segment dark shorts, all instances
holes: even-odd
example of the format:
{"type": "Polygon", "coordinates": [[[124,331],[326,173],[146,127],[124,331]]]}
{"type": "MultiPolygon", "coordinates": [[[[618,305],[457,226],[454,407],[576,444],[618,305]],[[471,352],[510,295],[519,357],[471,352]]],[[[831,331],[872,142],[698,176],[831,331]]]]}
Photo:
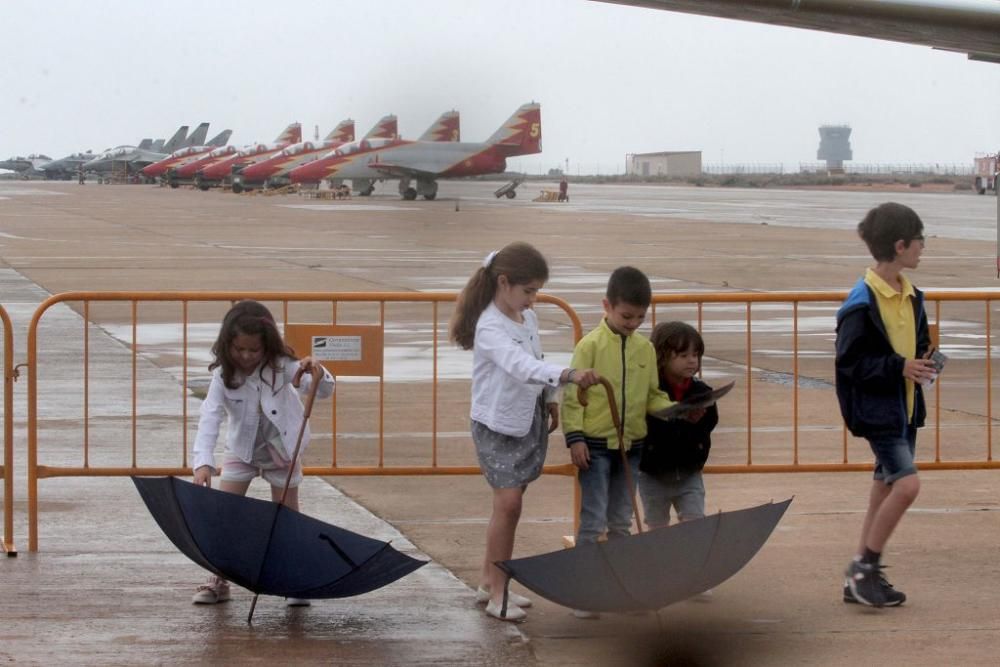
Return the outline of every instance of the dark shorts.
{"type": "Polygon", "coordinates": [[[868,438],[869,445],[876,458],[873,478],[890,485],[898,479],[918,472],[915,463],[915,449],[916,429],[912,426],[908,426],[904,434],[890,437],[884,436],[868,438]]]}

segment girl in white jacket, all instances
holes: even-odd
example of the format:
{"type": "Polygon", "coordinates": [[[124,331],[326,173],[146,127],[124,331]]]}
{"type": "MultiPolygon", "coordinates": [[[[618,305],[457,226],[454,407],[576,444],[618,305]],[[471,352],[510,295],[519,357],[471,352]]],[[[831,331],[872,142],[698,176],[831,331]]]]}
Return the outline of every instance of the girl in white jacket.
{"type": "MultiPolygon", "coordinates": [[[[333,394],[334,378],[309,356],[296,361],[293,351],[286,346],[269,310],[258,302],[246,299],[234,305],[226,315],[212,349],[214,360],[209,366],[212,376],[207,395],[201,406],[198,430],[194,445],[194,483],[211,487],[211,477],[218,472],[214,452],[222,421],[227,418],[227,434],[219,486],[222,491],[245,495],[252,480],[259,475],[270,483],[272,500],[279,502],[289,480],[284,505],[298,511],[298,486],[302,479],[301,455],[309,439],[308,423],[304,431],[298,459],[291,461],[305,411],[298,393],[307,394],[316,368],[324,371],[316,396],[326,398],[333,394]],[[293,466],[292,476],[288,481],[289,466],[293,466]]],[[[228,582],[213,575],[207,583],[199,587],[193,598],[195,604],[212,604],[229,600],[230,594],[228,582]]],[[[289,605],[308,605],[308,601],[289,598],[289,605]]]]}
{"type": "Polygon", "coordinates": [[[554,394],[559,385],[570,382],[586,388],[600,379],[592,369],[580,370],[560,367],[543,361],[536,316],[531,307],[549,274],[544,257],[528,243],[513,243],[489,254],[460,294],[450,326],[450,339],[464,349],[473,349],[471,429],[481,469],[493,492],[493,508],[487,534],[486,551],[476,601],[486,604],[486,614],[502,620],[517,621],[527,616],[522,608],[531,605],[531,600],[508,591],[507,607],[502,604],[508,577],[493,563],[510,559],[525,488],[540,475],[547,451],[548,434],[558,427],[558,402],[554,394]]]}

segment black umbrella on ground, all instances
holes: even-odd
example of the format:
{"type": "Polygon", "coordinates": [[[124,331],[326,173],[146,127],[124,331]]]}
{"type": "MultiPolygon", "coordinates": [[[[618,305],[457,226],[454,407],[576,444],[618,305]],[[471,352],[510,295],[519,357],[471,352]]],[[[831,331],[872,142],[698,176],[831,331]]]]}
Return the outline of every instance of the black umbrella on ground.
{"type": "MultiPolygon", "coordinates": [[[[313,599],[349,597],[373,591],[410,573],[425,564],[394,549],[388,543],[366,537],[297,512],[281,504],[220,491],[171,477],[150,478],[132,477],[141,496],[159,526],[180,551],[202,567],[257,594],[313,599]]],[[[303,422],[289,469],[290,478],[319,381],[316,377],[306,403],[303,422]]],[[[247,619],[251,622],[257,599],[256,594],[247,619]]]]}
{"type": "Polygon", "coordinates": [[[757,552],[767,539],[790,503],[791,499],[731,512],[724,512],[631,536],[498,563],[507,574],[541,596],[566,607],[597,612],[652,611],[686,599],[717,586],[739,571],[757,552]]]}
{"type": "Polygon", "coordinates": [[[258,594],[314,599],[349,597],[373,591],[406,575],[425,564],[392,548],[389,543],[369,538],[321,521],[273,502],[227,493],[171,477],[146,478],[132,477],[142,498],[165,534],[191,560],[217,575],[258,594]]]}
{"type": "MultiPolygon", "coordinates": [[[[740,570],[757,552],[768,538],[792,500],[747,509],[725,512],[643,533],[628,465],[625,469],[640,534],[529,557],[496,563],[508,575],[543,597],[570,608],[599,612],[646,611],[659,609],[717,586],[740,570]]],[[[618,434],[622,438],[622,429],[610,383],[602,379],[618,434]]],[[[585,397],[581,391],[581,402],[585,404],[585,397]]]]}

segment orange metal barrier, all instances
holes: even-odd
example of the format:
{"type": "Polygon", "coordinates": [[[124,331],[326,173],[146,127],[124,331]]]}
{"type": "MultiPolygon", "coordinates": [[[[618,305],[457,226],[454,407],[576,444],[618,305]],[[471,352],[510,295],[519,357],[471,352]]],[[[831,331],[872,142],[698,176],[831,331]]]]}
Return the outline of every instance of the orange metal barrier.
{"type": "MultiPolygon", "coordinates": [[[[108,293],[76,292],[53,296],[38,307],[28,331],[28,451],[29,549],[37,550],[38,478],[68,476],[188,475],[190,367],[204,368],[208,361],[191,363],[188,352],[207,349],[230,302],[248,297],[281,306],[273,311],[282,324],[321,322],[373,327],[396,341],[409,335],[407,345],[386,345],[388,369],[407,363],[409,354],[429,361],[428,381],[399,388],[381,373],[368,384],[341,379],[329,410],[329,456],[315,465],[315,445],[306,461],[306,475],[433,475],[478,474],[479,468],[461,457],[468,452],[467,412],[439,409],[468,399],[468,376],[441,376],[442,351],[454,349],[442,339],[441,305],[454,303],[455,293],[272,293],[218,292],[108,293]],[[81,317],[82,463],[39,464],[39,385],[45,355],[39,353],[39,321],[56,304],[76,304],[81,317]],[[119,326],[130,356],[127,427],[130,431],[130,465],[104,465],[91,458],[92,426],[104,429],[95,437],[119,442],[123,412],[114,406],[96,419],[91,417],[92,381],[110,372],[102,365],[91,375],[91,328],[119,326]],[[140,422],[150,420],[163,429],[162,415],[140,414],[140,359],[151,353],[179,358],[180,429],[170,463],[160,463],[163,453],[142,450],[138,436],[140,422]],[[140,306],[149,320],[179,327],[174,351],[153,350],[140,334],[140,306]],[[385,412],[388,401],[399,398],[398,419],[407,423],[406,442],[421,444],[398,453],[386,451],[385,412]],[[386,320],[389,306],[406,310],[430,308],[430,318],[420,312],[407,323],[386,320]],[[442,420],[454,426],[451,435],[464,446],[448,448],[440,428],[442,420]],[[199,326],[213,335],[192,346],[188,333],[199,326]],[[376,432],[368,435],[359,425],[365,416],[377,422],[376,432]],[[347,428],[339,423],[337,400],[348,406],[347,428]],[[367,319],[361,323],[358,308],[373,308],[367,319]],[[429,421],[429,431],[419,433],[417,425],[429,421]],[[413,403],[427,397],[426,409],[413,403]],[[346,437],[352,447],[338,445],[346,437]]],[[[722,419],[715,433],[709,472],[814,472],[871,470],[871,456],[864,441],[849,436],[840,420],[833,389],[834,315],[847,292],[818,292],[674,294],[654,296],[650,320],[682,319],[696,324],[706,341],[705,379],[740,377],[735,390],[719,405],[722,419]]],[[[1000,290],[970,292],[927,292],[929,320],[950,360],[945,372],[927,393],[929,414],[926,432],[933,434],[933,457],[923,458],[927,435],[917,445],[921,469],[1000,469],[993,457],[992,316],[1000,290]]],[[[539,301],[562,310],[571,325],[562,327],[560,344],[546,343],[546,350],[568,352],[583,333],[579,317],[565,301],[544,294],[539,301]]],[[[568,464],[546,467],[545,473],[575,476],[575,468],[568,464]]],[[[552,319],[543,314],[543,329],[552,330],[552,319]]],[[[94,393],[108,401],[107,389],[94,393]]]]}
{"type": "MultiPolygon", "coordinates": [[[[834,363],[835,313],[847,295],[842,291],[822,292],[726,293],[654,295],[651,315],[653,323],[679,318],[693,324],[702,332],[706,347],[704,366],[711,373],[742,376],[732,394],[720,403],[721,424],[713,437],[712,462],[705,472],[814,472],[871,470],[871,456],[865,441],[850,436],[840,418],[834,391],[834,363]],[[802,395],[823,395],[825,400],[808,402],[810,413],[803,415],[802,395]],[[738,455],[732,451],[740,438],[743,442],[738,455]]],[[[928,410],[927,430],[933,434],[933,457],[921,458],[926,446],[918,442],[918,463],[921,469],[998,469],[1000,464],[993,456],[992,311],[1000,297],[998,289],[962,292],[934,291],[925,292],[929,323],[944,352],[950,357],[946,370],[926,394],[928,410]]]]}
{"type": "Polygon", "coordinates": [[[5,309],[0,305],[0,318],[3,330],[3,371],[4,375],[3,396],[3,464],[0,470],[4,483],[3,550],[9,556],[16,556],[17,552],[14,544],[13,529],[13,386],[16,370],[13,361],[13,339],[11,322],[5,309]]]}
{"type": "MultiPolygon", "coordinates": [[[[427,381],[396,392],[393,398],[401,397],[400,418],[429,424],[429,433],[415,434],[409,440],[426,442],[426,452],[410,449],[390,463],[386,446],[385,418],[387,383],[380,363],[374,382],[353,382],[338,376],[338,388],[329,407],[329,455],[324,465],[315,465],[322,405],[313,412],[314,443],[305,461],[305,475],[464,475],[481,473],[469,458],[467,412],[440,411],[441,390],[449,390],[449,403],[468,399],[468,373],[454,383],[440,376],[441,352],[455,350],[446,339],[447,318],[442,324],[441,305],[454,303],[457,293],[443,293],[90,292],[70,292],[52,296],[37,308],[28,331],[28,471],[29,550],[38,550],[38,479],[64,476],[93,477],[141,475],[191,475],[188,459],[191,421],[188,409],[190,367],[204,369],[209,361],[191,363],[190,353],[210,348],[210,342],[190,343],[192,329],[209,330],[214,341],[223,315],[233,301],[250,298],[278,306],[271,309],[281,325],[319,322],[365,324],[357,329],[375,328],[399,342],[400,337],[415,337],[410,346],[392,350],[398,359],[386,365],[406,365],[408,349],[419,348],[417,355],[429,363],[427,381]],[[46,356],[39,344],[41,318],[57,304],[75,305],[83,326],[78,335],[61,329],[60,335],[77,336],[81,346],[79,376],[58,378],[63,382],[80,382],[82,398],[79,417],[80,444],[63,446],[60,451],[75,450],[82,461],[39,462],[45,420],[40,418],[39,387],[47,378],[43,368],[46,356]],[[172,418],[180,422],[175,448],[169,453],[144,449],[139,438],[140,422],[151,421],[162,434],[171,415],[140,414],[142,363],[148,353],[167,358],[166,365],[181,364],[177,376],[180,411],[172,418]],[[92,385],[112,370],[92,363],[94,326],[117,329],[119,339],[125,339],[131,361],[122,382],[131,386],[115,403],[115,384],[93,392],[92,385]],[[338,399],[356,413],[376,410],[376,435],[353,434],[352,447],[345,452],[339,441],[344,435],[338,427],[338,399]],[[144,343],[139,314],[140,307],[154,326],[175,326],[176,349],[166,351],[144,343]],[[120,442],[123,427],[128,430],[130,464],[101,465],[96,459],[106,457],[106,449],[91,446],[96,441],[120,442]],[[462,447],[443,446],[439,423],[444,420],[453,425],[462,447]],[[386,310],[390,305],[406,311],[430,309],[430,314],[407,312],[405,322],[387,322],[386,310]],[[127,401],[130,406],[127,416],[118,406],[127,401]],[[426,408],[411,405],[424,397],[426,408]],[[104,411],[95,418],[91,411],[104,411]],[[352,394],[363,397],[353,402],[352,394]]],[[[559,325],[545,314],[546,326],[555,327],[567,340],[558,347],[569,350],[582,333],[579,318],[566,302],[549,295],[540,295],[539,302],[563,311],[559,325]]],[[[570,463],[545,467],[544,473],[575,476],[575,468],[570,463]]],[[[372,415],[349,414],[352,427],[372,415]]],[[[59,429],[67,430],[65,415],[58,415],[59,429]]],[[[163,339],[163,332],[154,328],[150,337],[163,339]]]]}

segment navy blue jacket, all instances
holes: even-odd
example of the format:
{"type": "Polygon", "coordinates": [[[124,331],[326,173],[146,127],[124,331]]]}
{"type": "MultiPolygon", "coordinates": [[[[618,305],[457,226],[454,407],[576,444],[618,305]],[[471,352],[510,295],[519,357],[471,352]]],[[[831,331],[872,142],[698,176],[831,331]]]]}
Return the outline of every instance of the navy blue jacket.
{"type": "MultiPolygon", "coordinates": [[[[893,350],[878,307],[875,295],[861,277],[854,286],[837,314],[836,341],[836,390],[842,416],[851,434],[860,437],[873,437],[902,435],[907,424],[906,381],[902,374],[906,359],[893,350]]],[[[922,357],[931,345],[923,292],[915,288],[913,306],[916,336],[916,357],[922,357]]],[[[924,425],[926,410],[922,388],[918,383],[915,388],[913,425],[920,428],[924,425]]]]}
{"type": "MultiPolygon", "coordinates": [[[[711,445],[711,432],[717,424],[719,420],[717,406],[713,404],[707,408],[704,416],[696,424],[683,419],[674,419],[667,421],[647,416],[647,434],[642,450],[639,467],[645,473],[661,476],[666,475],[678,479],[701,471],[707,460],[711,445]]],[[[711,387],[697,378],[693,378],[685,396],[695,396],[711,391],[711,387]]],[[[659,385],[660,389],[668,393],[672,400],[676,400],[667,382],[661,378],[659,385]]]]}

